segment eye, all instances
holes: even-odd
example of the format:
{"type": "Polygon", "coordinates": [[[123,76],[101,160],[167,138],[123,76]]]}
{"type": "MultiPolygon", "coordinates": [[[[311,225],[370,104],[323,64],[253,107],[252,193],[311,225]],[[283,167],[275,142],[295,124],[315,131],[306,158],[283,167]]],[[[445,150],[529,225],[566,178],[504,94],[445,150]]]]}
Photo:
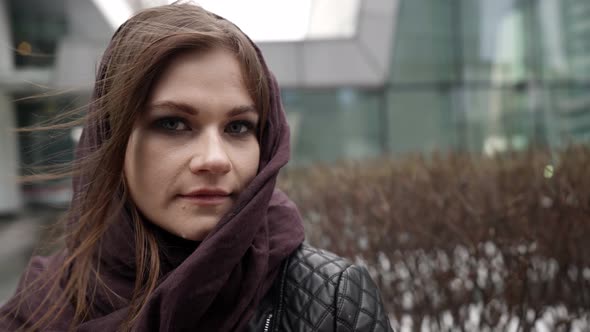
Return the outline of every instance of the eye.
{"type": "Polygon", "coordinates": [[[189,129],[184,120],[179,118],[169,117],[167,118],[158,119],[156,123],[159,128],[166,130],[173,131],[182,131],[187,130],[189,129]]]}
{"type": "Polygon", "coordinates": [[[255,125],[247,121],[239,120],[241,121],[234,121],[228,124],[225,131],[230,134],[233,135],[242,135],[253,131],[255,125]]]}

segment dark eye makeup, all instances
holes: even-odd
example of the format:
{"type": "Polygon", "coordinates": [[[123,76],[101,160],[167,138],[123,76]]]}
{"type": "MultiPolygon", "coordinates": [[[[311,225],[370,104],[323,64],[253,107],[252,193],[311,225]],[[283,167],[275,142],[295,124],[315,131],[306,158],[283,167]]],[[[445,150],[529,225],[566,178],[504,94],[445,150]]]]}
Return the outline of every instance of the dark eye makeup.
{"type": "MultiPolygon", "coordinates": [[[[194,130],[189,125],[188,121],[180,117],[170,116],[167,116],[156,119],[153,123],[154,128],[169,133],[178,133],[182,131],[189,131],[194,130]]],[[[232,136],[238,137],[247,135],[252,133],[256,133],[257,129],[256,123],[250,120],[232,120],[224,127],[224,132],[232,136]]]]}
{"type": "Polygon", "coordinates": [[[158,119],[157,119],[154,124],[155,124],[156,128],[168,131],[179,131],[190,130],[190,128],[184,119],[177,117],[163,117],[158,119]]]}
{"type": "Polygon", "coordinates": [[[225,132],[226,132],[231,135],[237,136],[246,134],[254,132],[256,132],[256,125],[250,121],[246,120],[237,120],[235,121],[231,121],[226,127],[225,132]]]}

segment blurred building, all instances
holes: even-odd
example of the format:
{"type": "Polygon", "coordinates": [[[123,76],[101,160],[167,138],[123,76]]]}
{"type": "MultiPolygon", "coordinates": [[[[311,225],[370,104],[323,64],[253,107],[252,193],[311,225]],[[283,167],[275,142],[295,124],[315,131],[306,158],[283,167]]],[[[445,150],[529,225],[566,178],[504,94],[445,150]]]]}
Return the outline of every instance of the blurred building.
{"type": "Polygon", "coordinates": [[[535,147],[558,148],[572,142],[588,142],[590,133],[590,101],[586,93],[590,71],[590,45],[588,38],[590,1],[580,0],[400,0],[397,4],[394,20],[387,80],[380,86],[344,86],[322,89],[284,89],[285,103],[289,111],[300,115],[298,125],[302,132],[295,143],[295,161],[307,161],[370,157],[386,153],[397,155],[401,153],[440,151],[458,151],[492,154],[535,147]]]}
{"type": "MultiPolygon", "coordinates": [[[[294,165],[320,161],[329,162],[341,159],[358,159],[388,154],[397,155],[410,152],[455,151],[492,154],[538,146],[556,149],[570,142],[586,142],[590,137],[590,99],[585,93],[590,66],[590,43],[586,40],[590,26],[590,1],[578,0],[310,0],[307,26],[301,39],[282,41],[261,41],[260,45],[283,88],[283,99],[293,130],[293,161],[294,165]]],[[[13,179],[24,171],[20,165],[47,165],[71,160],[78,131],[58,133],[50,132],[16,135],[9,128],[31,125],[53,117],[65,110],[83,106],[88,100],[100,54],[121,18],[147,5],[165,2],[154,0],[111,1],[91,0],[0,0],[0,39],[4,44],[0,53],[0,212],[19,210],[23,204],[67,204],[70,194],[68,181],[19,186],[13,179]],[[107,9],[117,3],[114,17],[107,9]]],[[[252,15],[263,13],[270,19],[271,15],[260,9],[252,9],[252,15]]]]}
{"type": "Polygon", "coordinates": [[[14,129],[18,127],[31,126],[53,118],[64,110],[81,106],[87,102],[93,77],[94,67],[79,73],[75,68],[76,63],[85,58],[97,60],[96,56],[105,45],[113,31],[92,1],[60,0],[45,1],[41,0],[1,0],[0,5],[0,39],[2,43],[0,59],[0,156],[0,214],[19,211],[23,203],[62,204],[68,201],[71,193],[68,181],[46,182],[42,184],[21,186],[16,185],[15,178],[22,174],[24,169],[66,162],[71,160],[75,139],[69,132],[46,132],[15,134],[14,129]],[[86,82],[85,86],[69,85],[71,77],[86,82]]]}

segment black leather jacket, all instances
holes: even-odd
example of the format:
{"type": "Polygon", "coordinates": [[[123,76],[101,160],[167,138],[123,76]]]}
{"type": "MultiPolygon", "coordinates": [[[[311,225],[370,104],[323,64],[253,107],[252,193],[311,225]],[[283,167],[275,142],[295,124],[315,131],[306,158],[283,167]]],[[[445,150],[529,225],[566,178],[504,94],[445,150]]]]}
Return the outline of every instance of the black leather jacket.
{"type": "Polygon", "coordinates": [[[280,332],[301,331],[393,331],[382,303],[379,292],[365,268],[354,265],[347,260],[332,253],[302,244],[283,265],[281,273],[257,310],[255,316],[249,323],[248,331],[280,332]]]}

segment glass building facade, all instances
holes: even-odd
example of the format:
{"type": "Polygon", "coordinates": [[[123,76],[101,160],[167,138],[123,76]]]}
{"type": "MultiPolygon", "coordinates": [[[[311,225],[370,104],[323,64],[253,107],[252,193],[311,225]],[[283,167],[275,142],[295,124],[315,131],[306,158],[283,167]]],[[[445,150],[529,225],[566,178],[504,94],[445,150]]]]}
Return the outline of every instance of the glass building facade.
{"type": "Polygon", "coordinates": [[[538,147],[555,149],[571,143],[584,143],[590,139],[590,97],[585,96],[590,70],[590,2],[582,0],[404,0],[399,3],[388,82],[381,89],[367,89],[353,87],[317,90],[287,89],[283,91],[284,102],[293,127],[294,159],[296,163],[370,157],[385,153],[397,155],[406,153],[438,151],[460,151],[489,154],[538,147]]]}
{"type": "MultiPolygon", "coordinates": [[[[51,76],[56,65],[57,51],[60,42],[68,32],[68,20],[65,0],[48,1],[28,0],[8,0],[4,4],[9,20],[10,38],[12,42],[12,80],[19,83],[7,87],[6,91],[0,91],[7,95],[12,104],[15,123],[9,127],[27,127],[50,121],[55,118],[75,101],[81,98],[77,95],[60,94],[52,89],[51,76]]],[[[44,167],[70,162],[73,158],[74,141],[69,132],[39,131],[34,133],[26,132],[18,134],[18,154],[17,159],[20,166],[20,175],[42,172],[44,167]]],[[[71,194],[71,186],[68,180],[62,180],[22,185],[22,192],[26,204],[37,204],[62,205],[69,201],[71,194]]]]}

